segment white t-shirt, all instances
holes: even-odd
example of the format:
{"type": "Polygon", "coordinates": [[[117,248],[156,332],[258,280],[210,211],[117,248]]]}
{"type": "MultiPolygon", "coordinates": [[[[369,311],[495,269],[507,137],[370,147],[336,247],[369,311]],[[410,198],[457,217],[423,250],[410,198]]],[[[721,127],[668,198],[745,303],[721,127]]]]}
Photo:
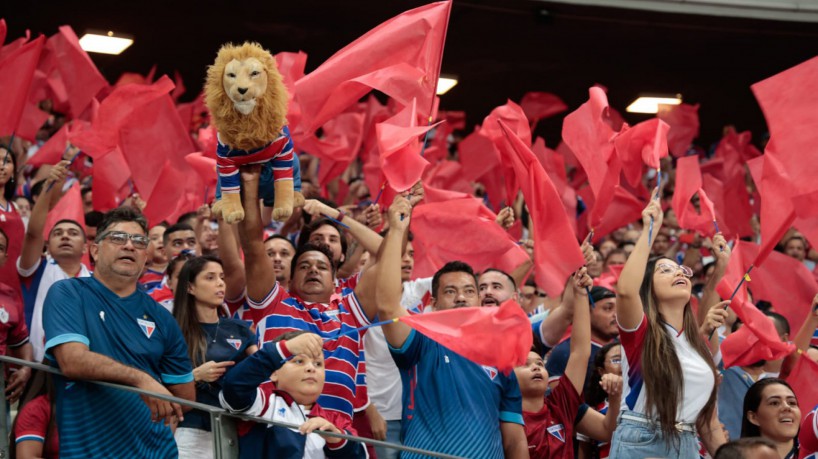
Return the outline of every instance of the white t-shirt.
{"type": "MultiPolygon", "coordinates": [[[[698,353],[688,341],[684,333],[679,332],[669,325],[665,325],[673,341],[683,374],[683,397],[677,409],[676,421],[693,424],[709,399],[715,384],[715,377],[709,365],[698,353]]],[[[625,351],[622,360],[623,384],[622,411],[627,410],[653,417],[646,413],[646,391],[643,386],[643,370],[641,366],[642,351],[648,328],[647,318],[643,315],[642,320],[635,330],[627,330],[620,325],[620,340],[625,351]]]]}
{"type": "MultiPolygon", "coordinates": [[[[366,355],[367,389],[370,401],[378,410],[385,420],[400,420],[402,413],[402,385],[399,371],[389,351],[382,327],[375,327],[368,330],[364,338],[365,353],[366,355]]],[[[432,278],[424,278],[415,280],[404,282],[402,292],[401,305],[407,310],[421,305],[422,299],[430,292],[432,278]]]]}

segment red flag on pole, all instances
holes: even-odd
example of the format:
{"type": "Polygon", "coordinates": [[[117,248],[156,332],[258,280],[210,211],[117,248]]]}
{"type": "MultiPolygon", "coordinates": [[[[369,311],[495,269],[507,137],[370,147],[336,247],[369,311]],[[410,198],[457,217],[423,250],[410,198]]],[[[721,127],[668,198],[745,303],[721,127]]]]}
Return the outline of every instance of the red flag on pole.
{"type": "Polygon", "coordinates": [[[298,133],[310,133],[357,101],[373,88],[390,96],[403,106],[411,105],[413,98],[417,99],[417,114],[425,120],[431,115],[450,10],[452,1],[443,1],[422,6],[403,13],[381,24],[336,53],[315,70],[295,83],[295,100],[302,111],[302,118],[298,133]]]}
{"type": "Polygon", "coordinates": [[[702,189],[702,179],[697,156],[688,156],[679,159],[677,162],[675,188],[671,204],[677,218],[678,223],[681,228],[695,230],[705,235],[711,235],[715,233],[713,225],[714,214],[707,212],[706,207],[702,205],[702,197],[700,193],[700,213],[697,212],[691,201],[694,195],[702,189]]]}
{"type": "Polygon", "coordinates": [[[549,296],[556,297],[561,294],[567,280],[573,272],[585,264],[583,256],[560,197],[550,179],[527,145],[503,121],[497,120],[505,135],[508,148],[500,148],[504,161],[512,166],[520,185],[533,222],[533,234],[537,285],[543,288],[549,296]]]}
{"type": "Polygon", "coordinates": [[[42,145],[32,157],[28,159],[27,164],[37,167],[47,164],[52,165],[57,164],[62,158],[67,146],[68,140],[68,133],[70,124],[66,123],[44,144],[42,145]]]}
{"type": "Polygon", "coordinates": [[[803,407],[801,410],[801,422],[810,412],[812,407],[818,405],[818,378],[818,363],[814,362],[806,353],[800,352],[795,365],[786,380],[792,388],[798,401],[799,406],[803,407]]]}
{"type": "Polygon", "coordinates": [[[106,154],[94,156],[94,165],[92,171],[92,196],[94,209],[105,212],[119,206],[132,192],[130,181],[131,173],[128,164],[119,148],[115,149],[106,154]]]}
{"type": "Polygon", "coordinates": [[[699,134],[699,122],[698,111],[699,105],[678,104],[680,105],[660,105],[657,113],[657,117],[667,123],[670,127],[667,138],[668,146],[670,151],[673,156],[678,157],[684,156],[694,140],[699,134]]]}
{"type": "Polygon", "coordinates": [[[61,220],[68,219],[75,221],[85,229],[83,206],[79,183],[74,183],[64,194],[54,208],[49,211],[43,228],[45,240],[48,240],[48,236],[56,223],[61,220]]]}
{"type": "Polygon", "coordinates": [[[557,96],[553,94],[545,92],[528,92],[523,97],[520,104],[527,118],[532,124],[536,124],[540,119],[544,119],[567,110],[567,105],[557,96]]]}
{"type": "MultiPolygon", "coordinates": [[[[754,265],[760,266],[792,225],[795,219],[794,209],[789,191],[791,182],[790,178],[774,154],[766,154],[747,162],[752,174],[761,198],[761,211],[760,216],[762,247],[759,251],[754,265]],[[761,177],[757,175],[760,169],[761,177]]],[[[774,147],[771,142],[767,147],[768,152],[773,151],[774,147]]]]}
{"type": "Polygon", "coordinates": [[[71,116],[75,118],[80,116],[99,92],[109,86],[107,82],[86,52],[81,47],[78,39],[71,26],[61,26],[58,33],[48,39],[46,47],[54,53],[55,63],[58,76],[66,91],[71,116]]]}
{"type": "Polygon", "coordinates": [[[496,367],[499,371],[509,372],[517,366],[524,365],[533,342],[530,323],[521,306],[513,300],[509,300],[497,307],[469,307],[404,316],[400,320],[437,343],[478,364],[496,367]]]}
{"type": "Polygon", "coordinates": [[[667,135],[670,126],[656,117],[629,128],[625,128],[616,136],[614,144],[618,156],[622,164],[622,170],[629,183],[633,186],[637,186],[640,182],[645,164],[652,169],[658,169],[660,165],[660,158],[668,156],[667,135]]]}
{"type": "Polygon", "coordinates": [[[413,99],[410,104],[393,117],[376,125],[381,168],[386,178],[392,187],[399,191],[409,189],[420,180],[424,169],[430,164],[420,155],[422,146],[419,136],[434,128],[439,123],[429,126],[417,126],[417,101],[413,99]]]}
{"type": "Polygon", "coordinates": [[[11,135],[17,131],[26,104],[28,100],[28,95],[45,41],[45,37],[41,36],[36,39],[24,45],[18,49],[4,56],[0,62],[0,94],[3,94],[3,108],[0,112],[0,136],[11,135]]]}

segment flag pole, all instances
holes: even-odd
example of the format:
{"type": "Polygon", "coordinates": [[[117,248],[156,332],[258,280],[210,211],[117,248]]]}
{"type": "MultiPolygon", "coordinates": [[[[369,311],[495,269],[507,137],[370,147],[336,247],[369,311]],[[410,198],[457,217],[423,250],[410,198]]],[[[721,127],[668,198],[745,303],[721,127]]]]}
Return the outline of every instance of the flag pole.
{"type": "MultiPolygon", "coordinates": [[[[657,194],[655,199],[660,200],[661,192],[661,170],[658,166],[656,170],[657,172],[657,194]]],[[[654,219],[652,216],[650,220],[648,239],[648,245],[650,246],[651,242],[654,223],[654,219]]],[[[661,200],[660,203],[661,205],[661,200]]]]}
{"type": "MultiPolygon", "coordinates": [[[[745,281],[750,282],[750,277],[749,275],[755,265],[751,264],[735,288],[731,295],[730,300],[731,302],[745,281]]],[[[709,336],[708,341],[712,337],[716,330],[714,327],[709,336]]],[[[729,304],[724,306],[725,311],[729,306],[729,304]]]]}

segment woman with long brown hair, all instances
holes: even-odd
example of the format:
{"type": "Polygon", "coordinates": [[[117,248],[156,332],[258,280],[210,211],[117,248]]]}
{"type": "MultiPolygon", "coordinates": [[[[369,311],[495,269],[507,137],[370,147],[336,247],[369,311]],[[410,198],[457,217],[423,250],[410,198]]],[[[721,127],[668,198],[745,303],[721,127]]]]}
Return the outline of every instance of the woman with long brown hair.
{"type": "Polygon", "coordinates": [[[640,458],[651,457],[698,458],[697,432],[712,454],[726,440],[715,416],[716,384],[716,369],[706,339],[702,336],[690,305],[692,271],[665,257],[649,259],[652,239],[650,226],[655,237],[661,227],[663,214],[658,199],[653,199],[642,212],[644,229],[624,267],[617,285],[616,311],[623,351],[622,368],[624,383],[622,405],[618,425],[612,440],[610,458],[640,458]]]}
{"type": "MultiPolygon", "coordinates": [[[[196,384],[196,402],[219,406],[219,394],[224,374],[234,365],[257,350],[255,335],[243,321],[223,317],[225,310],[223,305],[225,293],[224,271],[220,260],[212,256],[202,256],[188,260],[181,269],[176,287],[173,313],[187,342],[189,355],[194,368],[193,373],[196,384]]],[[[208,413],[193,410],[185,414],[175,433],[180,458],[193,458],[200,459],[212,457],[213,451],[210,418],[208,413]]]]}

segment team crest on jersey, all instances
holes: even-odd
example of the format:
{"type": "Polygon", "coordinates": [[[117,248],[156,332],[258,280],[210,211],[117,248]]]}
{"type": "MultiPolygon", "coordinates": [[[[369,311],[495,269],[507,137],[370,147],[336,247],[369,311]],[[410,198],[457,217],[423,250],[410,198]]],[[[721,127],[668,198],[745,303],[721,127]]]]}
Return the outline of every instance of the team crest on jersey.
{"type": "Polygon", "coordinates": [[[240,339],[226,339],[227,342],[237,350],[239,350],[241,346],[242,343],[240,339]]]}
{"type": "Polygon", "coordinates": [[[6,307],[0,307],[0,321],[4,324],[8,323],[9,318],[9,314],[5,308],[6,307]]]}
{"type": "Polygon", "coordinates": [[[563,424],[555,424],[547,428],[547,432],[562,442],[565,443],[564,427],[563,424]]]}
{"type": "Polygon", "coordinates": [[[143,319],[137,319],[137,321],[144,334],[150,339],[156,328],[155,322],[150,321],[143,319]]]}
{"type": "Polygon", "coordinates": [[[498,370],[494,367],[486,366],[482,366],[482,367],[491,380],[494,380],[498,373],[498,370]]]}

